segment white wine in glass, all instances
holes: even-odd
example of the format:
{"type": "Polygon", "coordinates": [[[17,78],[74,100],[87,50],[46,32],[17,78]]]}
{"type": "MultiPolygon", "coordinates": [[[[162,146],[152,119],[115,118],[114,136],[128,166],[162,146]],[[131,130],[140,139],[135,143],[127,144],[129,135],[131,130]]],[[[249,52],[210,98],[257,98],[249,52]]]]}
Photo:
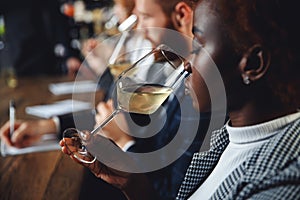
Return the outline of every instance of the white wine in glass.
{"type": "Polygon", "coordinates": [[[91,154],[86,147],[88,146],[89,142],[96,141],[98,140],[92,140],[93,136],[98,135],[104,126],[112,120],[118,113],[123,112],[142,114],[146,114],[148,115],[154,113],[164,102],[175,89],[181,84],[183,80],[189,73],[184,70],[184,60],[171,49],[165,45],[160,45],[123,72],[117,77],[115,86],[117,97],[117,106],[113,113],[109,116],[99,125],[93,131],[82,131],[72,128],[65,131],[63,135],[66,146],[70,152],[72,152],[73,156],[83,163],[92,163],[96,160],[95,153],[91,154]]]}
{"type": "Polygon", "coordinates": [[[137,84],[138,85],[134,85],[118,89],[117,94],[119,107],[126,112],[142,114],[151,114],[155,112],[162,104],[172,92],[174,90],[171,88],[156,84],[145,84],[141,85],[137,84]]]}

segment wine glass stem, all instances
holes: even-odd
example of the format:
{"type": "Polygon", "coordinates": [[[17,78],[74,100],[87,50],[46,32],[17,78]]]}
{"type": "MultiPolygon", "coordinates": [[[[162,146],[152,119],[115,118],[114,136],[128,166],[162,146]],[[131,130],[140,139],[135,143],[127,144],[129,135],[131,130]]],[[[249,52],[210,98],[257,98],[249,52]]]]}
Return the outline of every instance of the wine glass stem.
{"type": "Polygon", "coordinates": [[[121,109],[115,109],[117,110],[113,110],[115,111],[109,116],[99,125],[94,129],[91,131],[91,133],[92,135],[97,132],[109,123],[118,113],[122,111],[121,109]]]}

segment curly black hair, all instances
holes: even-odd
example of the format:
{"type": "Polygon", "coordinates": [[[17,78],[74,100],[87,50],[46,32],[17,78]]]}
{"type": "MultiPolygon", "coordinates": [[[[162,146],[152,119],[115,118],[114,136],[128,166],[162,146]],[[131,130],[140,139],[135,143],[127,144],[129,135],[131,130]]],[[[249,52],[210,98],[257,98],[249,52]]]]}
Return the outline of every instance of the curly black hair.
{"type": "Polygon", "coordinates": [[[300,97],[299,83],[300,69],[300,32],[298,27],[300,14],[298,10],[297,1],[291,0],[204,0],[198,2],[207,1],[219,17],[223,28],[230,43],[234,45],[233,47],[236,53],[244,52],[250,47],[256,43],[260,44],[270,53],[271,59],[270,69],[266,75],[266,79],[269,86],[275,95],[279,96],[283,103],[293,103],[300,107],[300,97]]]}

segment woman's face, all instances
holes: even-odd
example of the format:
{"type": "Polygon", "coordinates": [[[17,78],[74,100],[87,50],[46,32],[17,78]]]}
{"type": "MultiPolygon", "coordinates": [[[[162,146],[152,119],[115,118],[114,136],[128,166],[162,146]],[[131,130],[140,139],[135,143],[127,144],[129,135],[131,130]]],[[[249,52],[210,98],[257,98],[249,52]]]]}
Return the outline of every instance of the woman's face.
{"type": "Polygon", "coordinates": [[[220,109],[219,106],[223,107],[226,102],[226,97],[223,79],[219,71],[220,64],[225,65],[224,58],[228,59],[229,52],[226,52],[226,49],[224,50],[222,41],[217,17],[210,10],[207,3],[200,3],[197,8],[195,13],[195,17],[194,40],[202,46],[202,48],[198,48],[199,51],[193,55],[192,62],[192,74],[186,81],[186,86],[190,89],[194,107],[200,111],[206,112],[212,109],[220,109]]]}

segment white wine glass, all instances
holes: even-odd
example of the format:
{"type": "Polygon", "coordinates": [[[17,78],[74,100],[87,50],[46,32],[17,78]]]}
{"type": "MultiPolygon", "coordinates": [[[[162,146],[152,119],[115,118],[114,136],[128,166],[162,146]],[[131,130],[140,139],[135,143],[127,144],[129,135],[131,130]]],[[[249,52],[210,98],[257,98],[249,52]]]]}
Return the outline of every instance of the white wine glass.
{"type": "Polygon", "coordinates": [[[119,55],[114,61],[114,62],[108,64],[108,69],[109,67],[110,72],[114,78],[114,80],[118,80],[117,79],[122,72],[129,68],[133,65],[132,60],[131,62],[130,57],[132,53],[126,53],[119,55]]]}
{"type": "Polygon", "coordinates": [[[119,75],[115,83],[115,86],[117,98],[117,105],[113,113],[109,116],[99,125],[93,131],[81,131],[73,128],[65,130],[63,134],[63,139],[65,140],[65,145],[75,158],[84,163],[93,163],[96,159],[96,157],[90,153],[86,147],[88,143],[94,135],[100,135],[102,128],[112,120],[118,113],[123,112],[142,114],[149,115],[155,112],[169,96],[182,82],[185,77],[189,75],[189,72],[185,71],[183,58],[179,56],[171,49],[165,45],[160,45],[123,72],[119,75]]]}
{"type": "Polygon", "coordinates": [[[141,32],[137,31],[124,31],[120,36],[120,37],[116,39],[118,40],[110,57],[108,61],[108,67],[115,80],[116,80],[121,73],[133,65],[133,64],[147,53],[148,53],[153,49],[151,44],[145,40],[144,36],[141,32]],[[140,47],[142,46],[143,48],[140,47]]]}

